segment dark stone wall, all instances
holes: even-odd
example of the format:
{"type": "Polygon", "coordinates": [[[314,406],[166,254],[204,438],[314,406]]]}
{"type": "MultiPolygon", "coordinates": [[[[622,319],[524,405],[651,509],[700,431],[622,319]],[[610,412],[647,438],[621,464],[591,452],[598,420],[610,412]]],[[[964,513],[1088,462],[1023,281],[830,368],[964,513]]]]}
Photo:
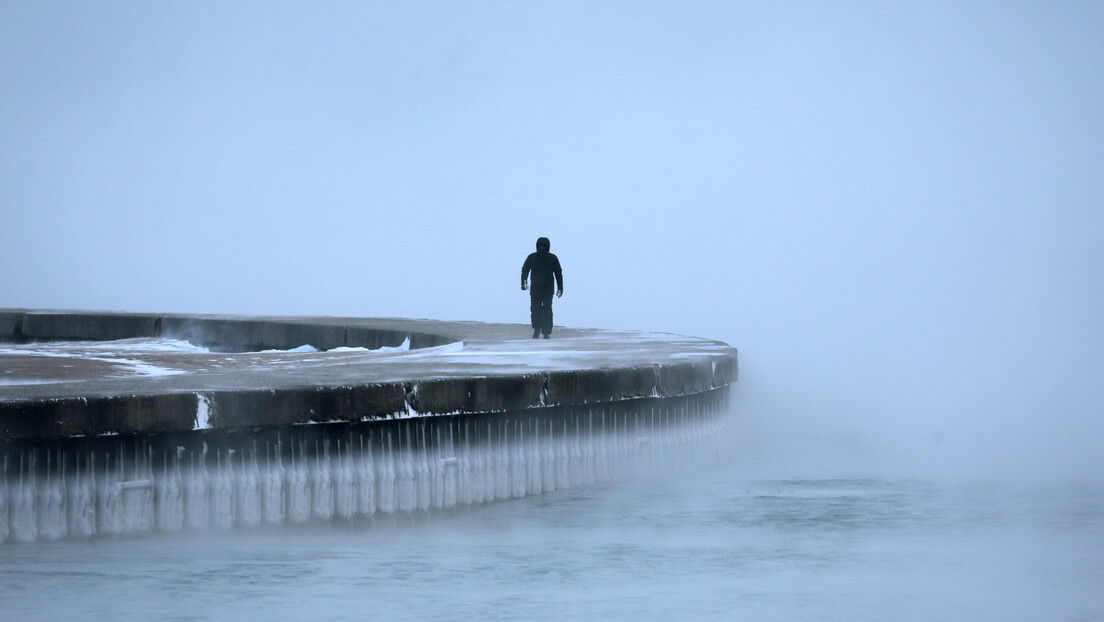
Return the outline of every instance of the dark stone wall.
{"type": "Polygon", "coordinates": [[[246,352],[270,349],[289,349],[305,345],[325,350],[344,346],[374,348],[399,346],[409,337],[412,349],[439,346],[456,340],[442,335],[369,326],[348,325],[335,318],[322,318],[305,321],[266,318],[208,317],[145,314],[23,311],[0,311],[0,342],[22,343],[40,341],[101,341],[162,336],[185,340],[218,352],[246,352]]]}

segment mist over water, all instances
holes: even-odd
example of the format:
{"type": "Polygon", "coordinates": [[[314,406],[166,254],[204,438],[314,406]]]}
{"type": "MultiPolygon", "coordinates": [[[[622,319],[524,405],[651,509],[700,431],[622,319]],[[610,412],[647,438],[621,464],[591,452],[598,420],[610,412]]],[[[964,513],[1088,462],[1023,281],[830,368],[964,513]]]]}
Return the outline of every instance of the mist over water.
{"type": "Polygon", "coordinates": [[[728,458],[667,480],[557,492],[436,518],[363,529],[3,547],[4,599],[35,618],[90,606],[98,617],[138,617],[128,603],[182,618],[266,617],[273,610],[352,617],[376,610],[386,617],[610,618],[887,619],[1103,619],[1100,595],[1104,405],[1104,175],[1104,7],[1098,3],[740,3],[370,4],[137,6],[0,3],[0,213],[9,236],[0,247],[0,307],[215,313],[390,316],[525,323],[529,304],[515,281],[536,237],[548,236],[565,269],[565,296],[554,303],[557,324],[673,332],[720,339],[740,348],[740,381],[733,387],[728,458]]]}
{"type": "Polygon", "coordinates": [[[1104,617],[1104,598],[1097,589],[1104,572],[1104,489],[1098,486],[1018,486],[895,478],[847,477],[779,478],[777,474],[798,465],[778,466],[778,454],[798,455],[811,446],[774,441],[766,452],[756,454],[733,413],[723,451],[685,456],[682,467],[618,482],[564,490],[441,513],[381,516],[369,524],[332,523],[307,527],[52,543],[0,547],[0,597],[11,615],[40,620],[71,616],[105,619],[265,619],[275,615],[292,619],[330,618],[445,619],[476,616],[491,619],[565,619],[583,617],[624,620],[747,618],[761,620],[969,620],[992,617],[1010,620],[1092,620],[1104,617]]]}

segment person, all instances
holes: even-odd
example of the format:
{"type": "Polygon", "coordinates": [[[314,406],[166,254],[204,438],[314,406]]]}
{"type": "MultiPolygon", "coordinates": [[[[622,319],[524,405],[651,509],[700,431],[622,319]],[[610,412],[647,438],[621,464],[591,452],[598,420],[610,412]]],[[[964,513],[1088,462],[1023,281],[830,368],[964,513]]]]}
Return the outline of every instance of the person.
{"type": "Polygon", "coordinates": [[[554,281],[556,286],[555,296],[561,297],[563,293],[563,279],[561,265],[556,255],[550,253],[550,240],[545,237],[539,237],[536,243],[537,251],[528,255],[523,265],[521,277],[521,290],[527,290],[527,279],[531,279],[529,287],[531,302],[531,323],[533,330],[532,338],[538,338],[542,333],[545,339],[550,338],[553,323],[552,302],[554,281]]]}

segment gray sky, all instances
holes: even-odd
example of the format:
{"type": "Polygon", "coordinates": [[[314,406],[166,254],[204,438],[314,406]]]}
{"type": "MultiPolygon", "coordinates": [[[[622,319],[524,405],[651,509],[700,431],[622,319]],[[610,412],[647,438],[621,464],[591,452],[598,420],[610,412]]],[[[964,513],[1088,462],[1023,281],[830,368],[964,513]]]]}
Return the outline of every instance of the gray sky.
{"type": "Polygon", "coordinates": [[[539,235],[549,236],[565,268],[566,294],[555,306],[558,324],[660,330],[722,339],[741,349],[741,403],[749,436],[806,433],[847,442],[845,452],[883,456],[879,469],[913,462],[928,470],[1095,475],[1104,472],[1104,388],[1104,252],[1104,2],[540,3],[276,3],[0,2],[0,307],[107,309],[128,311],[378,316],[527,322],[528,298],[517,286],[521,263],[539,235]]]}

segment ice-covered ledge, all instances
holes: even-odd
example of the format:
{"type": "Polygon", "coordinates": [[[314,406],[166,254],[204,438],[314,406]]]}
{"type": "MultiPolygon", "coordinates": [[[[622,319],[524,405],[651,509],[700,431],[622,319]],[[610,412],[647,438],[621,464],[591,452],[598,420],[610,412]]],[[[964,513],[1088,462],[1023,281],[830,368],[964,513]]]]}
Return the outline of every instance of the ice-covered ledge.
{"type": "Polygon", "coordinates": [[[694,394],[725,387],[737,379],[737,351],[722,342],[670,334],[557,328],[552,340],[530,339],[528,325],[420,320],[316,317],[253,317],[0,310],[0,439],[52,438],[383,419],[456,413],[489,413],[694,394]]]}

